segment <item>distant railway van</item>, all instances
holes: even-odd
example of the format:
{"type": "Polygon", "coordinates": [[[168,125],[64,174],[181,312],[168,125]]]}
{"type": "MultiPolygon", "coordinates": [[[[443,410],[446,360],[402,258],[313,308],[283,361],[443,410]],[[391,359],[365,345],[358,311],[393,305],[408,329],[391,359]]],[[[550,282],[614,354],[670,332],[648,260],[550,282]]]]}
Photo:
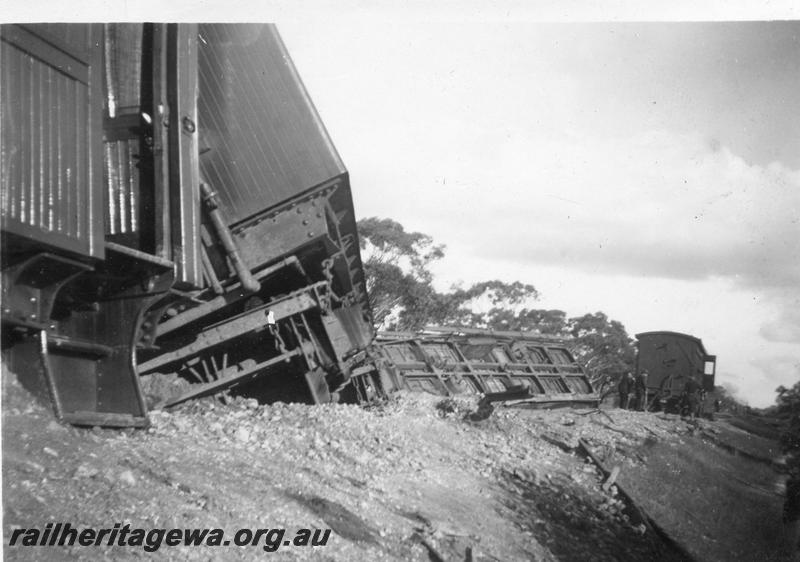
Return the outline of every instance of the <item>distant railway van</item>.
{"type": "Polygon", "coordinates": [[[685,387],[688,380],[695,379],[704,391],[710,392],[714,389],[716,365],[716,356],[708,354],[701,340],[691,335],[667,331],[655,331],[637,334],[638,350],[636,369],[637,376],[645,370],[648,374],[648,392],[652,398],[651,404],[665,404],[669,401],[679,398],[685,387]]]}

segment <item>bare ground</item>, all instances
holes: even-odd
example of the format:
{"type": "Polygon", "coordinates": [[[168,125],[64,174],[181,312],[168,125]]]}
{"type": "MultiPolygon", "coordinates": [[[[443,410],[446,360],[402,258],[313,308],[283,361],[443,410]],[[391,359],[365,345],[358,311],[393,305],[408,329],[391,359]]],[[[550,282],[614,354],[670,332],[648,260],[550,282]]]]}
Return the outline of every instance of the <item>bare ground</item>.
{"type": "Polygon", "coordinates": [[[224,406],[209,398],[170,412],[153,412],[151,429],[121,431],[67,427],[54,423],[50,409],[33,401],[11,375],[3,374],[3,456],[4,554],[7,560],[120,559],[163,558],[179,560],[258,559],[329,560],[682,560],[685,554],[697,560],[777,560],[781,501],[774,467],[719,447],[704,434],[765,454],[775,444],[722,422],[691,424],[674,417],[615,410],[603,411],[499,409],[485,421],[469,421],[475,402],[407,394],[371,409],[351,406],[260,405],[249,399],[224,406]],[[267,553],[262,546],[162,546],[154,555],[137,546],[53,547],[8,545],[15,528],[44,527],[48,523],[68,522],[74,527],[112,527],[116,523],[144,528],[221,528],[229,540],[238,528],[286,528],[289,538],[300,528],[331,528],[327,546],[284,546],[267,553]],[[620,466],[619,483],[676,543],[671,546],[650,529],[629,521],[616,486],[604,491],[602,474],[575,449],[582,437],[608,467],[620,466]]]}

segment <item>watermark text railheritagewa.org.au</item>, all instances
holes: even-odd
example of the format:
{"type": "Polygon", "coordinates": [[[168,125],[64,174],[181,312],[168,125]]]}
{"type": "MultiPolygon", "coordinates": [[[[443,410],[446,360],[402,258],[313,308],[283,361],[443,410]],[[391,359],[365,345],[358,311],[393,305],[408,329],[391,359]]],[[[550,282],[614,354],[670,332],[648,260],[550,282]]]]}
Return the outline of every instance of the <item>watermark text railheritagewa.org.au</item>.
{"type": "Polygon", "coordinates": [[[241,528],[231,535],[218,528],[195,528],[191,529],[179,528],[167,529],[163,528],[143,529],[117,523],[107,528],[74,527],[69,523],[46,523],[45,528],[16,528],[11,531],[8,543],[10,547],[55,547],[79,545],[84,547],[103,546],[112,546],[141,548],[147,552],[156,552],[163,546],[169,547],[190,546],[240,546],[260,547],[267,552],[274,552],[283,547],[326,547],[332,529],[298,529],[295,533],[287,535],[286,529],[257,529],[241,528]]]}

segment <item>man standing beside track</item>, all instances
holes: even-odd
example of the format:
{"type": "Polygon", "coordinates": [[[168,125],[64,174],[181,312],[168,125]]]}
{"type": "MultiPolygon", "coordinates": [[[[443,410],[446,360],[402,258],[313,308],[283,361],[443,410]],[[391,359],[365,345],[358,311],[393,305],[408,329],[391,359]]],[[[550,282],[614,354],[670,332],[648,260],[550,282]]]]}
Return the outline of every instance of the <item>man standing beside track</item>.
{"type": "Polygon", "coordinates": [[[637,375],[634,386],[635,394],[635,402],[634,409],[641,411],[647,411],[647,386],[648,374],[646,370],[643,370],[637,375]]]}
{"type": "Polygon", "coordinates": [[[634,384],[633,376],[630,372],[626,372],[621,378],[618,386],[619,396],[619,407],[622,409],[629,409],[630,393],[634,384]]]}
{"type": "Polygon", "coordinates": [[[701,394],[702,390],[700,385],[694,377],[689,377],[684,388],[684,407],[681,409],[691,418],[699,417],[700,413],[701,399],[701,394]]]}

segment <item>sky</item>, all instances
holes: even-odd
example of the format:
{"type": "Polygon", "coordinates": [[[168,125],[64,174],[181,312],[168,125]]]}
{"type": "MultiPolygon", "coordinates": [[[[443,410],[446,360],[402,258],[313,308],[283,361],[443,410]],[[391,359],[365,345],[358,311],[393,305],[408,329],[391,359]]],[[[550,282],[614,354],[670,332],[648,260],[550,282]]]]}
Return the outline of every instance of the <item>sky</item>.
{"type": "Polygon", "coordinates": [[[275,21],[303,80],[350,173],[356,217],[389,217],[446,245],[446,256],[434,269],[439,289],[493,278],[532,283],[542,295],[536,307],[564,309],[570,316],[601,311],[624,324],[629,334],[658,330],[680,331],[701,338],[708,352],[717,356],[717,383],[731,386],[750,405],[761,407],[774,403],[776,387],[800,381],[800,8],[789,3],[707,2],[699,13],[695,2],[675,1],[655,12],[641,12],[641,2],[439,2],[435,4],[349,0],[315,3],[177,2],[155,19],[144,3],[95,0],[81,6],[48,4],[45,21],[136,21],[275,21]]]}

